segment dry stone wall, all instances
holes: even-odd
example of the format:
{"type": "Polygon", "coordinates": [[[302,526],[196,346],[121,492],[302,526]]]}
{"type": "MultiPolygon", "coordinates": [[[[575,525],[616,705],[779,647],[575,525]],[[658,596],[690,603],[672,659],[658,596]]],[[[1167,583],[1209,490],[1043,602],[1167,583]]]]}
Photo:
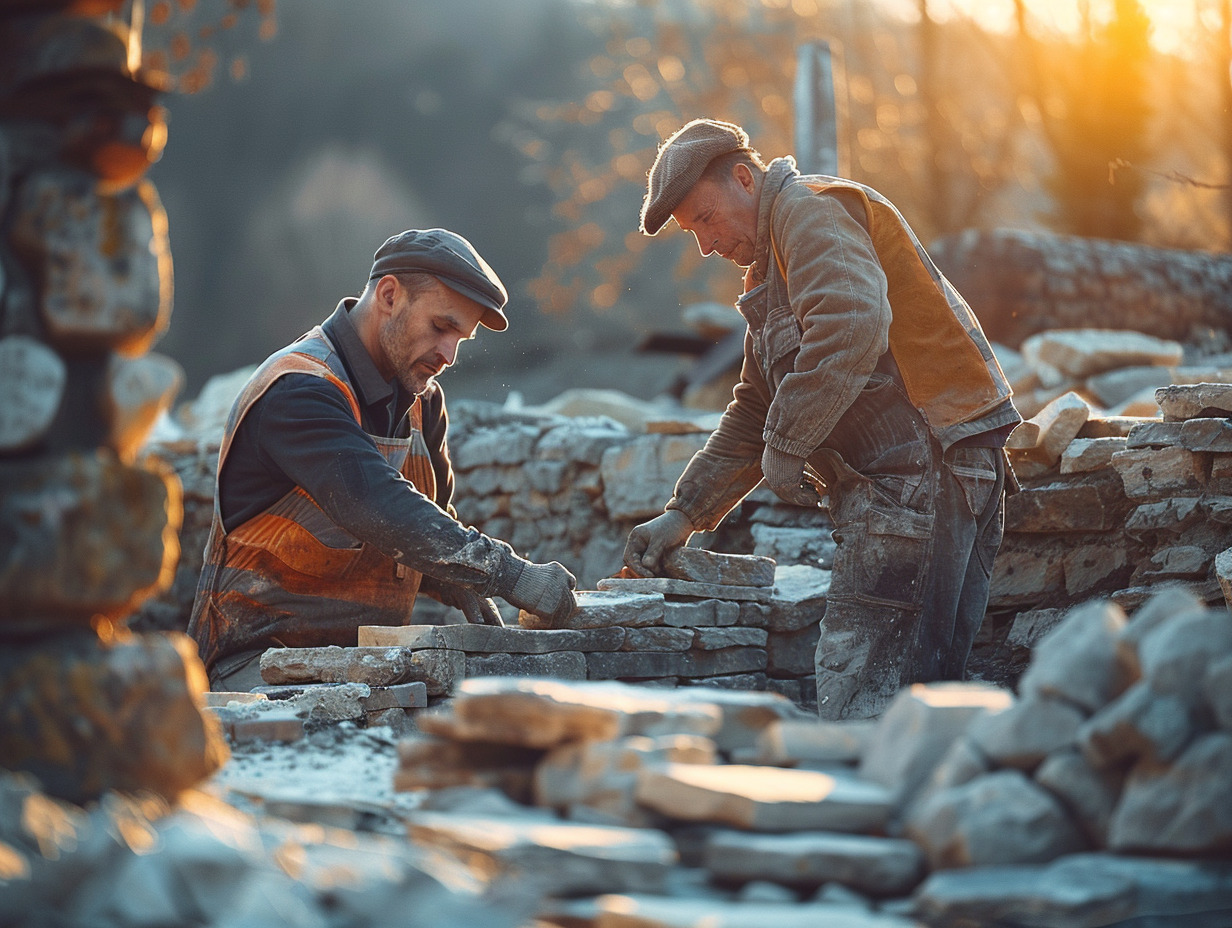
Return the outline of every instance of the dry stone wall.
{"type": "Polygon", "coordinates": [[[966,230],[931,244],[930,254],[975,310],[989,338],[1017,347],[1028,336],[1050,329],[1074,329],[1094,326],[1132,330],[1159,337],[1186,342],[1225,340],[1232,329],[1232,255],[1151,247],[1138,244],[1006,229],[988,231],[966,230]]]}

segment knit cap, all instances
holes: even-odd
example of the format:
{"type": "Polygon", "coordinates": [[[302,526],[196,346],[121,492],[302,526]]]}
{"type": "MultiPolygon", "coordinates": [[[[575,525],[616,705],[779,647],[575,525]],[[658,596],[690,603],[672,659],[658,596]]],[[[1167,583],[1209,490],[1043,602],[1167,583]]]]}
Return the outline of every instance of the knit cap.
{"type": "Polygon", "coordinates": [[[641,211],[641,232],[653,236],[659,231],[714,158],[736,151],[752,151],[747,133],[739,125],[707,118],[700,118],[691,121],[671,135],[660,147],[648,177],[648,188],[641,211]]]}

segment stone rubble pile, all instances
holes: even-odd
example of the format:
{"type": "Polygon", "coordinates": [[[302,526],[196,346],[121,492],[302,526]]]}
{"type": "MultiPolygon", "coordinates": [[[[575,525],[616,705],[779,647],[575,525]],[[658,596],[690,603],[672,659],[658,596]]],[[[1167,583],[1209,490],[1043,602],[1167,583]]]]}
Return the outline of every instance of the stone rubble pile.
{"type": "Polygon", "coordinates": [[[17,928],[82,928],[193,925],[229,928],[276,925],[282,928],[356,928],[391,924],[413,915],[414,924],[426,928],[516,928],[525,924],[535,899],[528,893],[507,892],[499,907],[481,900],[478,886],[461,867],[444,866],[399,837],[295,823],[269,815],[258,819],[205,793],[187,790],[173,806],[148,794],[106,793],[85,808],[43,794],[32,777],[0,770],[0,924],[17,928]]]}
{"type": "Polygon", "coordinates": [[[1005,539],[995,567],[989,611],[1011,610],[1016,616],[1007,638],[1011,646],[1029,645],[1067,607],[1095,596],[1107,596],[1127,607],[1139,605],[1160,582],[1181,585],[1211,605],[1229,601],[1220,587],[1229,583],[1232,536],[1232,384],[1201,383],[1158,387],[1151,399],[1159,417],[1098,418],[1085,400],[1071,392],[1058,397],[1010,436],[1009,457],[1025,488],[1007,499],[1005,539]]]}
{"type": "Polygon", "coordinates": [[[1107,599],[1074,610],[1040,643],[1018,693],[986,684],[929,684],[910,687],[874,722],[819,722],[771,694],[689,688],[673,690],[600,682],[491,677],[464,681],[452,699],[417,715],[419,733],[400,742],[395,787],[428,797],[442,791],[454,796],[446,811],[432,801],[406,815],[411,840],[464,862],[494,885],[532,885],[542,896],[539,924],[586,928],[678,928],[707,925],[996,926],[1208,928],[1232,922],[1232,617],[1174,588],[1149,599],[1132,617],[1107,599]]]}

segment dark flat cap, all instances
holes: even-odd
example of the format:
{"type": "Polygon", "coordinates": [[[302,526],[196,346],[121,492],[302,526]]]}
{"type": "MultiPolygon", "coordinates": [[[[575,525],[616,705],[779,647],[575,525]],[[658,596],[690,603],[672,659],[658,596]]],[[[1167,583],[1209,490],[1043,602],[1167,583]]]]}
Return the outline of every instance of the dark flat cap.
{"type": "Polygon", "coordinates": [[[690,121],[662,143],[648,175],[648,189],[641,211],[641,232],[652,236],[659,231],[714,158],[736,151],[752,151],[747,133],[738,125],[716,120],[703,118],[690,121]]]}
{"type": "Polygon", "coordinates": [[[503,310],[508,298],[506,289],[497,275],[465,238],[447,229],[408,230],[390,238],[376,251],[369,279],[376,279],[387,274],[425,273],[437,277],[443,284],[485,308],[480,323],[493,331],[504,331],[509,324],[503,310]]]}

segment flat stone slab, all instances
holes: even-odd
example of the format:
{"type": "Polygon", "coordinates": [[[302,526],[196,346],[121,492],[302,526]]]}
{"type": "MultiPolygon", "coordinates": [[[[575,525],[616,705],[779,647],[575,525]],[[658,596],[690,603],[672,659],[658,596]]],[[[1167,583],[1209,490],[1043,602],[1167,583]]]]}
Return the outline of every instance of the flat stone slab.
{"type": "Polygon", "coordinates": [[[1064,475],[1078,473],[1086,473],[1110,467],[1112,455],[1126,448],[1126,438],[1117,436],[1096,438],[1077,438],[1070,442],[1062,453],[1060,461],[1060,473],[1064,475]]]}
{"type": "Polygon", "coordinates": [[[728,586],[766,587],[774,585],[775,563],[771,558],[750,555],[719,553],[700,548],[680,547],[667,554],[662,561],[663,572],[669,578],[728,586]]]}
{"type": "Polygon", "coordinates": [[[688,597],[698,599],[720,599],[735,601],[769,602],[772,597],[772,587],[735,586],[668,578],[605,578],[597,581],[597,588],[602,591],[633,593],[656,593],[666,596],[688,597]]]}
{"type": "Polygon", "coordinates": [[[676,863],[677,853],[668,835],[657,830],[575,824],[536,817],[478,817],[418,812],[408,824],[408,834],[414,843],[446,853],[473,868],[477,865],[499,881],[533,886],[537,893],[551,895],[628,891],[653,893],[664,889],[667,872],[676,863]]]}
{"type": "Polygon", "coordinates": [[[465,677],[488,676],[548,677],[564,680],[587,680],[587,668],[586,657],[581,651],[552,651],[538,654],[510,653],[487,653],[467,654],[465,660],[465,677]]]}
{"type": "Polygon", "coordinates": [[[1199,383],[1197,384],[1173,385],[1158,389],[1155,395],[1165,420],[1174,421],[1214,416],[1221,417],[1232,416],[1232,384],[1224,383],[1199,383]]]}
{"type": "Polygon", "coordinates": [[[1127,439],[1127,449],[1176,446],[1192,451],[1219,453],[1232,453],[1232,421],[1227,418],[1191,418],[1184,421],[1161,421],[1145,423],[1133,429],[1127,439]]]}
{"type": "Polygon", "coordinates": [[[674,690],[658,690],[612,682],[570,682],[502,677],[472,678],[461,683],[453,699],[439,710],[420,714],[418,724],[424,732],[462,741],[479,741],[536,748],[549,748],[573,741],[610,739],[624,735],[695,734],[710,736],[717,732],[723,719],[719,707],[679,697],[674,690]]]}
{"type": "Polygon", "coordinates": [[[471,653],[499,653],[540,654],[558,651],[607,651],[622,648],[626,637],[626,629],[617,627],[589,629],[534,629],[471,624],[449,625],[361,626],[358,631],[358,645],[380,647],[397,646],[415,649],[451,649],[471,653]]]}
{"type": "Polygon", "coordinates": [[[738,603],[713,599],[696,600],[665,601],[664,624],[668,626],[692,628],[713,627],[728,627],[740,624],[741,609],[738,603]]]}
{"type": "Polygon", "coordinates": [[[1185,926],[1211,926],[1230,923],[1228,919],[1202,918],[1203,913],[1232,914],[1232,866],[1226,861],[1184,861],[1163,858],[1123,857],[1100,853],[1067,855],[1043,866],[986,866],[937,872],[929,876],[913,895],[910,913],[929,924],[1022,925],[1075,928],[1126,923],[1185,926]]]}
{"type": "Polygon", "coordinates": [[[605,895],[596,900],[598,915],[591,923],[598,928],[920,928],[919,923],[893,915],[865,911],[853,906],[810,903],[734,902],[718,899],[623,895],[605,895]]]}
{"type": "Polygon", "coordinates": [[[572,615],[554,627],[550,620],[522,610],[519,615],[519,624],[522,628],[540,630],[553,628],[578,630],[614,627],[643,627],[664,624],[664,597],[660,591],[649,589],[609,588],[602,585],[609,581],[599,580],[600,591],[579,591],[575,594],[578,608],[572,615]]]}
{"type": "Polygon", "coordinates": [[[789,766],[805,763],[836,764],[858,764],[876,723],[871,721],[828,721],[815,718],[774,720],[757,735],[754,748],[755,763],[789,766]]]}
{"type": "Polygon", "coordinates": [[[417,681],[425,683],[430,695],[443,695],[451,691],[455,682],[463,676],[465,659],[462,652],[450,650],[414,650],[399,647],[379,648],[348,648],[330,646],[322,648],[288,648],[267,650],[260,659],[262,677],[267,683],[276,684],[315,682],[336,683],[365,683],[371,686],[384,686],[417,681]]]}
{"type": "Polygon", "coordinates": [[[767,659],[765,649],[746,647],[734,647],[720,650],[598,652],[586,656],[589,678],[593,680],[634,679],[671,676],[684,677],[705,677],[765,670],[767,659]]]}
{"type": "Polygon", "coordinates": [[[920,881],[924,872],[924,856],[915,842],[904,839],[821,832],[803,832],[779,835],[752,834],[743,832],[721,831],[710,836],[704,851],[704,865],[711,874],[725,881],[763,880],[795,886],[814,888],[832,880],[860,891],[884,896],[905,895],[920,881]]]}
{"type": "Polygon", "coordinates": [[[643,771],[638,780],[637,801],[673,819],[721,824],[749,830],[775,832],[814,829],[849,832],[873,830],[885,826],[892,804],[890,792],[880,785],[850,777],[841,778],[819,772],[739,765],[707,766],[672,764],[661,769],[643,771]]]}

